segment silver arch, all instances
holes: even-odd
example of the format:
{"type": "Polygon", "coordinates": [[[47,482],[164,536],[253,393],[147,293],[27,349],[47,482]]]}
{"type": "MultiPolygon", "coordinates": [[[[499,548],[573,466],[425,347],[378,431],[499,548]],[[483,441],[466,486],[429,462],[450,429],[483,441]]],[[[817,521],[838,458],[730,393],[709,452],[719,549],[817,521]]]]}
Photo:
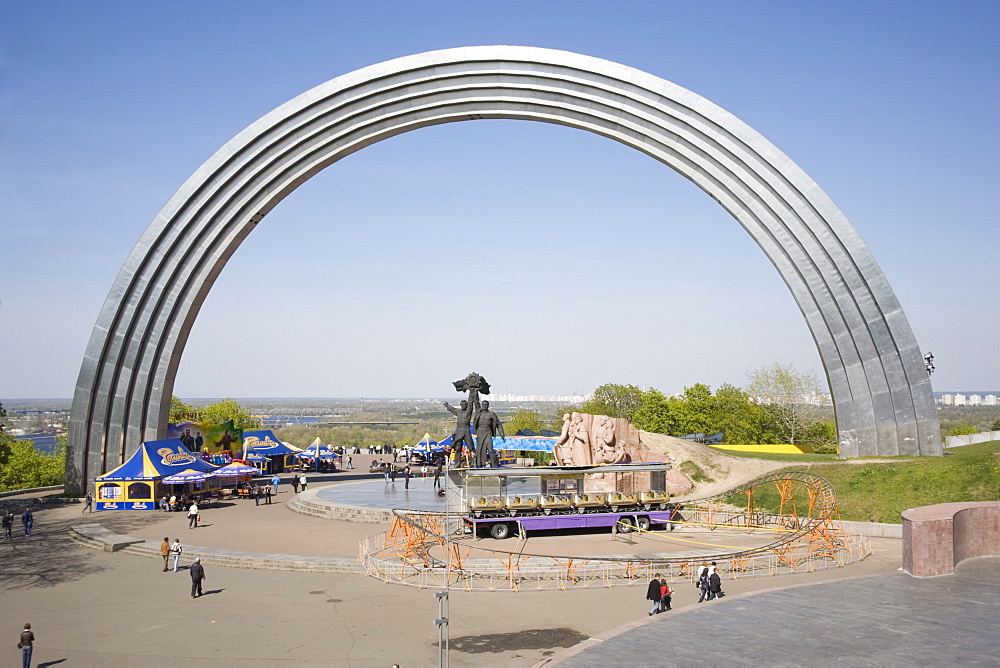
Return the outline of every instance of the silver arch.
{"type": "Polygon", "coordinates": [[[147,228],[123,266],[102,309],[86,351],[74,396],[67,462],[67,485],[78,493],[90,478],[121,462],[140,440],[157,438],[165,428],[175,373],[192,325],[211,286],[238,245],[279,201],[321,170],[353,152],[392,136],[426,126],[475,119],[517,119],[549,122],[591,131],[642,151],[688,178],[728,210],[764,250],[790,289],[810,328],[826,370],[836,410],[841,456],[942,453],[931,388],[914,335],[887,280],[859,235],[817,184],[766,139],[731,114],[691,91],[637,69],[579,54],[531,47],[483,46],[429,52],[377,64],[331,80],[287,102],[245,129],[217,152],[185,182],[147,228]]]}

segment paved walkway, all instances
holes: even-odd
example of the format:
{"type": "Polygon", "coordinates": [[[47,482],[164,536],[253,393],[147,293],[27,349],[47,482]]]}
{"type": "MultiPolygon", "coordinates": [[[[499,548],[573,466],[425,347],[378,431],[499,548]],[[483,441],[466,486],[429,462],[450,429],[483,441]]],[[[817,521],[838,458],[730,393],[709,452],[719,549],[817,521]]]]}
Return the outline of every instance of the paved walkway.
{"type": "Polygon", "coordinates": [[[541,664],[580,668],[602,668],[609,665],[646,666],[810,666],[1000,666],[1000,558],[982,558],[963,562],[954,576],[919,579],[900,573],[730,597],[633,623],[627,630],[618,629],[589,640],[541,664]]]}
{"type": "MultiPolygon", "coordinates": [[[[257,507],[250,500],[204,511],[205,526],[190,530],[182,514],[155,512],[103,512],[81,517],[81,506],[35,506],[36,534],[0,544],[0,637],[12,637],[30,620],[38,638],[34,658],[38,664],[80,666],[141,664],[145,666],[391,666],[435,665],[437,659],[434,591],[384,584],[357,574],[256,571],[209,566],[205,598],[191,600],[187,572],[163,573],[159,560],[79,548],[66,537],[71,525],[98,521],[114,532],[160,540],[163,536],[180,537],[185,544],[258,552],[356,557],[359,538],[380,530],[381,526],[319,519],[288,511],[291,487],[283,484],[275,505],[257,507]]],[[[858,565],[821,572],[726,582],[729,598],[698,608],[694,588],[679,588],[673,613],[647,618],[644,587],[519,593],[451,591],[451,661],[453,666],[530,666],[591,638],[617,637],[624,621],[634,620],[645,629],[664,628],[666,636],[645,655],[628,660],[636,665],[664,665],[664,648],[681,644],[701,661],[703,616],[718,611],[736,616],[725,622],[731,634],[759,635],[784,648],[785,658],[778,665],[816,664],[812,646],[798,642],[805,632],[835,647],[860,641],[835,641],[835,626],[800,626],[824,615],[807,606],[822,607],[823,597],[806,594],[815,587],[792,590],[802,597],[777,606],[784,614],[743,632],[776,592],[741,599],[753,591],[832,582],[844,578],[884,575],[892,581],[900,564],[899,540],[873,540],[876,554],[858,565]],[[679,642],[682,630],[693,637],[679,642]]],[[[952,626],[977,628],[978,619],[966,619],[972,604],[942,609],[957,617],[945,624],[926,601],[909,593],[884,614],[931,615],[946,632],[925,633],[920,641],[946,647],[952,642],[952,626]]],[[[870,618],[847,631],[868,642],[890,635],[888,622],[870,618]]],[[[967,594],[988,621],[997,592],[990,584],[967,594]]],[[[369,479],[368,473],[310,476],[310,491],[323,485],[369,479]]],[[[852,594],[856,606],[868,605],[873,589],[867,586],[852,594]]],[[[716,658],[701,665],[732,663],[749,656],[736,647],[724,662],[716,658]]],[[[15,664],[13,643],[0,651],[0,665],[15,664]]],[[[0,499],[0,507],[23,508],[28,498],[0,499]]],[[[608,545],[609,537],[594,535],[583,540],[608,545]]],[[[586,651],[571,660],[588,661],[586,651]]],[[[627,663],[616,657],[610,665],[627,663]]],[[[950,663],[945,656],[934,664],[950,663]]]]}

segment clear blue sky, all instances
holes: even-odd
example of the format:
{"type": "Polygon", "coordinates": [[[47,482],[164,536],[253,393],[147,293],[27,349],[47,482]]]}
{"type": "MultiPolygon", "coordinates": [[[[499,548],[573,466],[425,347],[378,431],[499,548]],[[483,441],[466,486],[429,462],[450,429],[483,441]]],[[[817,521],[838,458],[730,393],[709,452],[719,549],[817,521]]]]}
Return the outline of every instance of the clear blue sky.
{"type": "MultiPolygon", "coordinates": [[[[866,240],[901,301],[922,348],[937,355],[936,391],[1000,389],[1000,297],[997,288],[1000,140],[996,119],[1000,73],[1000,2],[132,2],[38,2],[15,0],[0,6],[0,399],[71,396],[87,340],[109,288],[136,240],[163,204],[199,165],[240,130],[281,103],[335,76],[399,56],[455,46],[510,43],[570,50],[634,66],[693,90],[738,116],[784,151],[826,190],[866,240]]],[[[451,381],[476,369],[501,393],[584,393],[605,382],[631,383],[674,392],[696,382],[743,384],[747,370],[778,360],[821,372],[820,358],[790,294],[760,250],[730,216],[688,181],[642,154],[586,132],[529,122],[493,121],[444,125],[386,140],[332,166],[288,197],[244,243],[221,275],[202,310],[183,357],[175,388],[178,396],[449,396],[451,381]],[[455,269],[455,259],[492,269],[471,279],[455,269]]]]}

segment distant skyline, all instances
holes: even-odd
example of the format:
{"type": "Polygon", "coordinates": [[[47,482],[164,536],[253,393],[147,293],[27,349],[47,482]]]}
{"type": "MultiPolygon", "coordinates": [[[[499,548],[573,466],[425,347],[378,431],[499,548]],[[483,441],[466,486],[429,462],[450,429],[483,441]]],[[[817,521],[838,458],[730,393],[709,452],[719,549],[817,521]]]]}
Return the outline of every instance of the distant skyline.
{"type": "MultiPolygon", "coordinates": [[[[132,246],[175,189],[225,142],[272,108],[329,79],[394,57],[462,45],[517,44],[569,50],[629,65],[689,88],[750,124],[805,170],[846,214],[881,264],[923,349],[935,353],[934,392],[1000,386],[1000,294],[995,288],[1000,197],[1000,129],[994,118],[1000,92],[1000,4],[993,2],[692,3],[508,2],[284,2],[205,3],[15,2],[0,11],[0,399],[71,397],[86,344],[104,299],[132,246]]],[[[760,249],[720,206],[683,178],[641,153],[589,133],[528,121],[479,121],[421,129],[369,147],[324,170],[281,203],[236,252],[205,301],[182,358],[173,393],[181,397],[448,397],[452,380],[478,370],[503,394],[585,394],[604,383],[634,384],[673,393],[695,383],[743,385],[748,371],[779,361],[823,374],[818,353],[791,295],[760,249]]]]}

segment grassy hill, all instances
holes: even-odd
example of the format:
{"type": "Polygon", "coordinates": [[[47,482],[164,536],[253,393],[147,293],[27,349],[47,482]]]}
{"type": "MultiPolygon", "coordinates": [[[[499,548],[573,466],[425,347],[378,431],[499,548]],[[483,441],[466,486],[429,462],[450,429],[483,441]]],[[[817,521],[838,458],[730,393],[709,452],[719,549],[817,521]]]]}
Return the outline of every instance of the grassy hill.
{"type": "Polygon", "coordinates": [[[901,457],[896,461],[876,461],[854,460],[851,464],[820,455],[763,455],[743,453],[739,456],[789,462],[788,470],[807,470],[828,480],[836,489],[839,509],[844,520],[896,523],[901,523],[901,512],[909,508],[948,502],[1000,500],[1000,440],[948,449],[944,457],[901,457]]]}

